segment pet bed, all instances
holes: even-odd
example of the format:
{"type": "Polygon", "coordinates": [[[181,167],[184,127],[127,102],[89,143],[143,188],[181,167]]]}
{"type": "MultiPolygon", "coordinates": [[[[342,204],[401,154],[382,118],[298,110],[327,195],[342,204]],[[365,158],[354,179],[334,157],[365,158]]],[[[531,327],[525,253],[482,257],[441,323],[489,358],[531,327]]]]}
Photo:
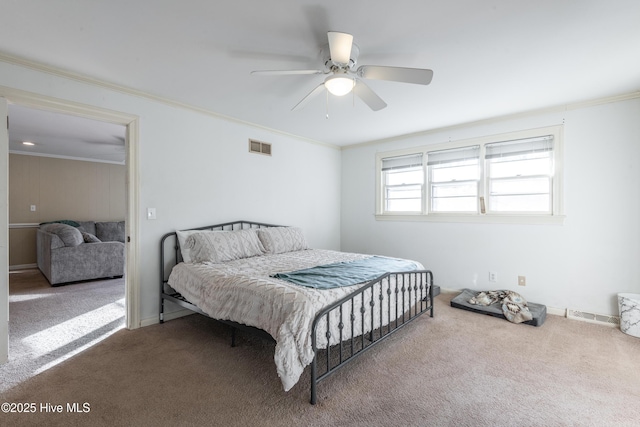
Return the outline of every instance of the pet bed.
{"type": "MultiPolygon", "coordinates": [[[[496,303],[486,306],[470,304],[468,301],[475,296],[479,292],[469,289],[463,289],[462,292],[451,300],[450,305],[453,307],[465,310],[488,315],[500,318],[507,320],[503,313],[500,303],[496,303]]],[[[527,305],[533,317],[530,321],[522,322],[525,324],[535,326],[540,326],[545,322],[547,310],[545,305],[528,302],[527,305]]]]}

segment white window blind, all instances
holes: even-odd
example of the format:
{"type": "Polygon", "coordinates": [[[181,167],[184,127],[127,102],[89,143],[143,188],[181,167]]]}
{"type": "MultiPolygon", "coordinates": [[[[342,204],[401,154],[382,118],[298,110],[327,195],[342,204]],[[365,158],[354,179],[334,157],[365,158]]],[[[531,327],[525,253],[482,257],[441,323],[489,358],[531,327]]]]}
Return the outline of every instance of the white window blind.
{"type": "Polygon", "coordinates": [[[423,154],[421,153],[402,156],[400,156],[382,159],[382,170],[387,171],[395,169],[399,169],[421,167],[423,160],[423,154]]]}
{"type": "Polygon", "coordinates": [[[485,148],[486,150],[485,158],[488,159],[503,157],[516,156],[526,154],[530,154],[544,152],[549,152],[553,150],[553,136],[550,135],[541,137],[499,142],[486,144],[485,148]]]}
{"type": "Polygon", "coordinates": [[[458,148],[434,151],[428,151],[428,166],[460,162],[477,160],[479,157],[480,150],[480,145],[458,148]]]}

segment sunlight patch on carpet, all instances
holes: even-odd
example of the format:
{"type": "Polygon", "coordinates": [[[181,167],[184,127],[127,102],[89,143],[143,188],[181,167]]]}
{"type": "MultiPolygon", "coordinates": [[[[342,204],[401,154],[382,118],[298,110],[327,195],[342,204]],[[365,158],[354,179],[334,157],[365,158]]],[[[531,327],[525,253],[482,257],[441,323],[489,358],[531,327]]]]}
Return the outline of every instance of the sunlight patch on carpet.
{"type": "Polygon", "coordinates": [[[80,346],[74,347],[57,358],[43,365],[34,371],[32,375],[36,375],[49,369],[59,364],[77,354],[78,354],[105,339],[119,330],[124,328],[124,316],[120,317],[111,322],[111,327],[107,328],[107,331],[97,336],[93,339],[80,346]]]}
{"type": "Polygon", "coordinates": [[[51,296],[54,294],[25,294],[23,295],[10,295],[9,299],[9,303],[17,302],[21,302],[40,299],[42,298],[46,298],[51,296]]]}
{"type": "Polygon", "coordinates": [[[50,353],[84,337],[88,336],[104,327],[104,326],[122,318],[124,309],[124,298],[94,310],[87,312],[68,320],[50,327],[24,338],[22,342],[27,345],[34,351],[33,356],[36,357],[43,354],[50,353]]]}

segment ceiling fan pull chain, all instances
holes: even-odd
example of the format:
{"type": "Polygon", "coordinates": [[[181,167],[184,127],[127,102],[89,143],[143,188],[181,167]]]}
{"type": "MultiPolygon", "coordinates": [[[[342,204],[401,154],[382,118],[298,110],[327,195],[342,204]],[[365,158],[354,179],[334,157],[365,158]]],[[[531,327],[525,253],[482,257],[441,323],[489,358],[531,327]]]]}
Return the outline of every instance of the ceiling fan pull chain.
{"type": "Polygon", "coordinates": [[[328,104],[329,98],[329,93],[328,91],[324,91],[326,92],[326,119],[329,119],[329,102],[328,104]]]}

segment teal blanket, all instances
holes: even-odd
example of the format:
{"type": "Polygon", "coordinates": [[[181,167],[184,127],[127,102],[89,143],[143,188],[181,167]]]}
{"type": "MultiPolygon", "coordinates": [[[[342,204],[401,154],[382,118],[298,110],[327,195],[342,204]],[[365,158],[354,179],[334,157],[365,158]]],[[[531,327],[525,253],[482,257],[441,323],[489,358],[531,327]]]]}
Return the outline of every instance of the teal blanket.
{"type": "Polygon", "coordinates": [[[372,280],[388,272],[398,272],[413,271],[419,269],[415,262],[407,260],[374,256],[372,257],[355,261],[334,263],[286,273],[280,273],[270,276],[303,286],[319,289],[328,289],[354,285],[372,280]]]}

